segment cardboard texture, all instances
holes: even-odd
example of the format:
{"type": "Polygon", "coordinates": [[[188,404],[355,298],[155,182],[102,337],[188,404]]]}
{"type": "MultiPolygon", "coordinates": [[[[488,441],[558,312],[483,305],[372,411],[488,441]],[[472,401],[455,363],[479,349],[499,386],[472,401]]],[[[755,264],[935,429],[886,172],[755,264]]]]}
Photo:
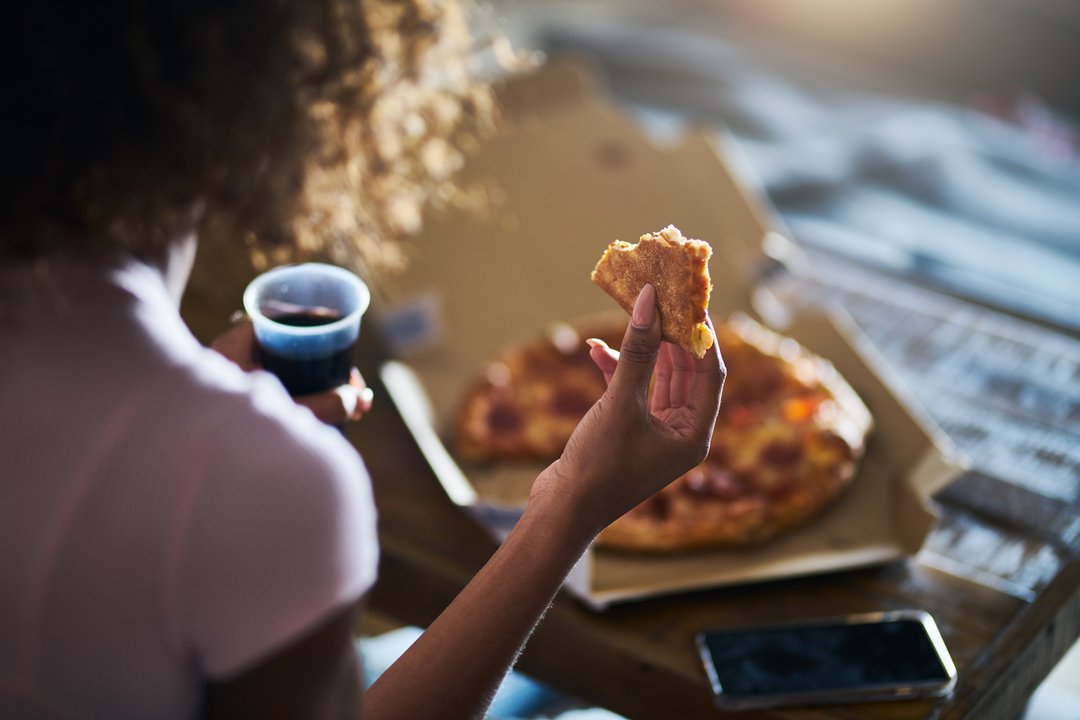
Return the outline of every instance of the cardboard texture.
{"type": "MultiPolygon", "coordinates": [[[[423,297],[430,342],[420,351],[385,369],[383,380],[451,498],[474,515],[498,539],[506,536],[541,465],[494,469],[458,468],[438,437],[449,438],[454,414],[467,383],[507,344],[540,335],[552,321],[571,321],[594,312],[610,312],[614,302],[590,282],[589,273],[607,244],[615,238],[635,242],[640,234],[674,223],[687,235],[713,244],[711,312],[716,319],[738,310],[753,315],[754,282],[767,259],[763,247],[774,226],[767,210],[727,161],[731,152],[704,134],[690,134],[676,147],[655,147],[632,121],[595,93],[580,69],[560,65],[511,82],[502,93],[506,125],[467,165],[464,181],[484,188],[491,202],[481,216],[455,209],[431,214],[416,245],[420,250],[401,285],[398,305],[408,305],[423,297]]],[[[567,588],[597,610],[615,602],[683,590],[832,571],[894,560],[917,552],[935,520],[925,497],[960,474],[941,435],[882,377],[888,373],[851,324],[821,316],[802,317],[783,330],[832,362],[866,402],[877,424],[853,485],[823,515],[761,547],[649,557],[591,549],[567,579],[567,588]]]]}

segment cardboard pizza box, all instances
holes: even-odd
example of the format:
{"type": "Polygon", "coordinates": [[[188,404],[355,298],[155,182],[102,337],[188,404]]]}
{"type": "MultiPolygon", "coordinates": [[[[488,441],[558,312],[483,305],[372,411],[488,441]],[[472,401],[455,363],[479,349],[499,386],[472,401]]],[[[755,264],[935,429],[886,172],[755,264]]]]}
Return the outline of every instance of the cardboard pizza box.
{"type": "MultiPolygon", "coordinates": [[[[641,234],[675,223],[687,236],[709,240],[715,250],[709,266],[714,285],[710,308],[715,319],[740,311],[760,318],[751,299],[772,254],[792,253],[782,230],[741,172],[732,147],[716,141],[716,132],[687,134],[677,143],[660,147],[630,118],[597,93],[584,70],[561,64],[512,81],[501,91],[505,125],[467,164],[463,181],[486,200],[480,210],[449,209],[429,214],[415,256],[394,297],[384,298],[378,320],[403,361],[386,365],[382,376],[391,395],[451,499],[473,515],[497,540],[504,538],[520,514],[529,486],[543,466],[461,467],[447,449],[455,413],[467,384],[509,343],[540,336],[550,324],[612,310],[615,303],[589,280],[589,273],[610,240],[636,241],[641,234]]],[[[852,322],[839,315],[803,315],[781,330],[832,362],[870,407],[876,427],[853,485],[824,514],[760,547],[646,557],[591,548],[567,579],[566,587],[591,607],[685,590],[825,572],[894,561],[917,552],[936,519],[926,498],[963,471],[945,438],[888,380],[889,371],[852,322]]]]}

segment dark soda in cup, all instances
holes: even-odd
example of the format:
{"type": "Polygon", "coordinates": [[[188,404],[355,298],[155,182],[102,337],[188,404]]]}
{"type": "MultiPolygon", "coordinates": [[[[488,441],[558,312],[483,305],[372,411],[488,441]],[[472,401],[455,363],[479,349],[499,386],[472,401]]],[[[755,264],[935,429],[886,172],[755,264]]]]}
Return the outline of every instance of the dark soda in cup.
{"type": "Polygon", "coordinates": [[[247,288],[244,295],[245,310],[252,319],[263,367],[278,377],[291,395],[305,395],[330,389],[347,383],[354,363],[354,353],[362,316],[369,304],[370,294],[365,284],[355,275],[339,267],[318,263],[306,263],[276,268],[257,277],[247,288]]]}

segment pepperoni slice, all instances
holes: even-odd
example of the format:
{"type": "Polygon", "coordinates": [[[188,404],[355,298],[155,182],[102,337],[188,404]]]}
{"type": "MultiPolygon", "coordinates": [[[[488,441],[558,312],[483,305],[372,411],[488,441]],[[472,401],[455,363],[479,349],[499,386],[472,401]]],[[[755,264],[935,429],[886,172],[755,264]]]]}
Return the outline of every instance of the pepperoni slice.
{"type": "Polygon", "coordinates": [[[766,446],[761,453],[761,458],[764,464],[776,468],[788,468],[799,463],[805,454],[802,446],[794,442],[774,441],[766,446]]]}
{"type": "Polygon", "coordinates": [[[561,388],[551,400],[551,409],[553,413],[564,416],[580,418],[584,416],[594,404],[594,400],[582,391],[574,388],[561,388]]]}
{"type": "Polygon", "coordinates": [[[520,431],[524,425],[524,419],[519,411],[513,406],[502,404],[495,404],[489,410],[487,416],[487,426],[496,434],[511,434],[520,431]]]}

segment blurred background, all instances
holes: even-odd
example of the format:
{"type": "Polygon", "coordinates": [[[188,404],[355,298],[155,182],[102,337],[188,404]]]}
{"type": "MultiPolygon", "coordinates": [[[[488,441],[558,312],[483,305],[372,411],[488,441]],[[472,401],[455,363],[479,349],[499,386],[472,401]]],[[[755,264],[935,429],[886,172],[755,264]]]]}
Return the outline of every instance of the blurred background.
{"type": "Polygon", "coordinates": [[[871,266],[1065,330],[1080,334],[1080,87],[1074,76],[1080,65],[1080,4],[1066,0],[755,0],[494,0],[482,10],[485,21],[509,36],[515,48],[540,51],[550,58],[576,56],[598,67],[610,94],[657,134],[672,133],[687,123],[733,135],[752,177],[758,181],[793,239],[808,251],[871,266]]]}

